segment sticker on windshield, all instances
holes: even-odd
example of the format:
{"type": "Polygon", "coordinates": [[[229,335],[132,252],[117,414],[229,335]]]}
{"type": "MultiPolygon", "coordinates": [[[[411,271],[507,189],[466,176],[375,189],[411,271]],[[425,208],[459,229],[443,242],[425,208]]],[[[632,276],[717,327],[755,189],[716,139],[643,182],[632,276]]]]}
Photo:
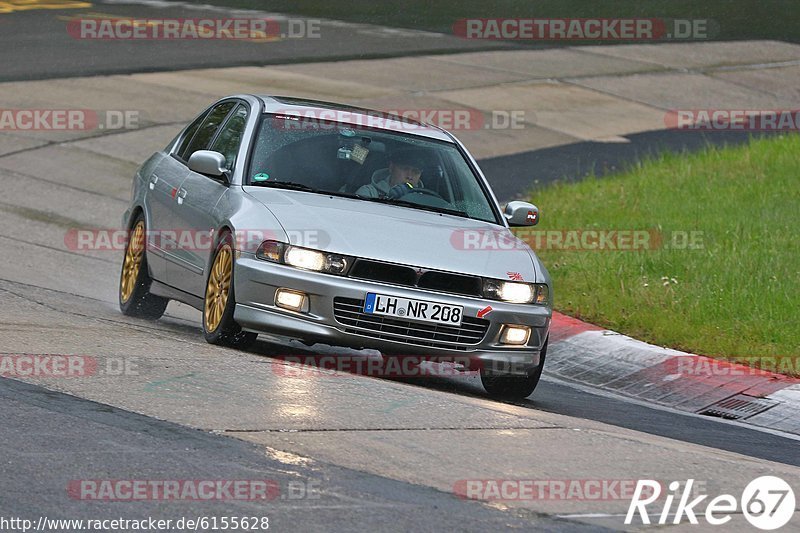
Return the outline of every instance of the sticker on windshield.
{"type": "Polygon", "coordinates": [[[368,149],[360,145],[355,145],[352,150],[350,155],[350,159],[358,163],[359,164],[363,164],[367,157],[369,153],[368,149]]]}

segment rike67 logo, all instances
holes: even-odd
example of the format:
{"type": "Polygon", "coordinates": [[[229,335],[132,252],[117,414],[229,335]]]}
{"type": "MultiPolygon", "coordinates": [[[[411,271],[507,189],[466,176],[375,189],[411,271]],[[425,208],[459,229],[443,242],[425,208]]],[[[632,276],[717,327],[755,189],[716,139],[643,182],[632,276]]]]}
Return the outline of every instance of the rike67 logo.
{"type": "Polygon", "coordinates": [[[728,494],[718,495],[706,503],[704,513],[697,508],[709,495],[700,495],[692,500],[694,479],[688,479],[681,490],[681,483],[677,481],[671,482],[668,487],[669,491],[662,500],[662,485],[656,480],[638,480],[624,523],[630,526],[638,513],[642,524],[648,525],[652,523],[663,525],[668,523],[679,524],[685,519],[692,525],[699,525],[698,515],[702,516],[707,524],[717,526],[726,524],[732,519],[732,515],[741,513],[750,524],[759,530],[775,530],[787,524],[794,514],[796,501],[794,493],[790,485],[782,479],[774,476],[763,476],[753,480],[746,486],[738,500],[735,496],[728,494]],[[663,500],[663,506],[656,515],[649,514],[659,509],[648,509],[649,505],[661,506],[663,500]],[[673,511],[673,504],[677,498],[678,502],[673,511]]]}

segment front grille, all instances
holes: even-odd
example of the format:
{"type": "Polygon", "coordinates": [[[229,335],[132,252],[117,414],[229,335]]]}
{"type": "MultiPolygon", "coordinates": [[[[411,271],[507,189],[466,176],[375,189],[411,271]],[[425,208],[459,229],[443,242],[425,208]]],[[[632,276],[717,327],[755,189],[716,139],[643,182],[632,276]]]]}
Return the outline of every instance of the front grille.
{"type": "Polygon", "coordinates": [[[441,272],[429,271],[421,275],[417,283],[417,287],[458,294],[480,296],[482,288],[481,280],[478,277],[445,273],[441,272]]]}
{"type": "Polygon", "coordinates": [[[427,270],[407,266],[362,259],[357,259],[348,277],[428,289],[449,293],[473,296],[482,296],[482,282],[480,277],[461,274],[427,270]]]}
{"type": "Polygon", "coordinates": [[[463,317],[461,326],[453,326],[415,322],[397,318],[363,313],[364,300],[336,297],[334,301],[334,315],[337,321],[344,326],[345,333],[362,334],[369,333],[372,338],[393,341],[422,346],[458,350],[466,350],[469,345],[476,345],[482,341],[488,329],[489,321],[472,317],[463,317]]]}
{"type": "Polygon", "coordinates": [[[401,285],[414,286],[416,282],[416,272],[412,268],[399,265],[396,265],[374,261],[360,259],[355,263],[349,277],[384,282],[393,283],[401,285]]]}

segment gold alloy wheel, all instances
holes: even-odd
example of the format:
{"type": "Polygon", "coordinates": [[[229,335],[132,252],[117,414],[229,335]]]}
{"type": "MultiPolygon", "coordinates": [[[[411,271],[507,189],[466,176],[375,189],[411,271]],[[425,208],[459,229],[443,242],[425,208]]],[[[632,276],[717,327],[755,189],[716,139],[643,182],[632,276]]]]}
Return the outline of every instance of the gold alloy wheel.
{"type": "Polygon", "coordinates": [[[227,302],[231,284],[232,266],[232,250],[229,244],[225,243],[219,250],[215,258],[208,280],[206,292],[204,313],[207,332],[214,332],[219,327],[227,302]]]}
{"type": "Polygon", "coordinates": [[[129,239],[124,259],[123,268],[120,283],[120,294],[122,302],[125,303],[130,299],[134,291],[136,285],[144,255],[144,238],[145,234],[143,221],[139,221],[136,225],[129,239]]]}

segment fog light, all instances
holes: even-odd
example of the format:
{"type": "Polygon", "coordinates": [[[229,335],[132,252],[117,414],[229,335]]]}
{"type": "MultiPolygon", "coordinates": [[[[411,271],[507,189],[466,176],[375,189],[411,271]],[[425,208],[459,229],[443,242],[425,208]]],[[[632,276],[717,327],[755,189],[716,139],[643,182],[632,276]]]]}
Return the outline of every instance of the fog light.
{"type": "Polygon", "coordinates": [[[523,345],[527,343],[530,335],[530,328],[526,326],[517,326],[505,325],[500,336],[500,344],[519,345],[523,345]]]}
{"type": "Polygon", "coordinates": [[[276,306],[294,311],[301,311],[304,305],[306,296],[304,293],[298,292],[292,290],[281,288],[276,291],[275,300],[276,306]]]}

